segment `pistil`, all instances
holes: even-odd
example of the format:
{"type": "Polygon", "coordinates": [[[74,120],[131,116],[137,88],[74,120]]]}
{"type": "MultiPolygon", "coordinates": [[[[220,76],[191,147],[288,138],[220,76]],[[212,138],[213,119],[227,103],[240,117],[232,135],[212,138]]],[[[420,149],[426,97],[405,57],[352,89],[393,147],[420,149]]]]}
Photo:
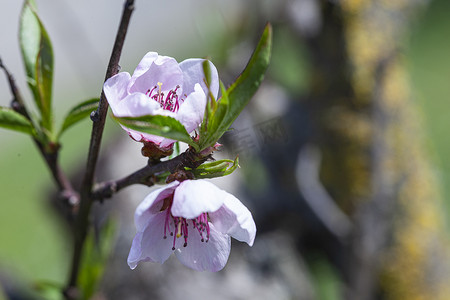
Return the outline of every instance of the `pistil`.
{"type": "Polygon", "coordinates": [[[183,100],[178,98],[177,90],[181,87],[178,85],[173,89],[169,90],[166,97],[164,98],[165,94],[162,91],[162,83],[158,82],[156,86],[155,85],[152,89],[148,89],[145,95],[159,103],[162,108],[166,110],[168,110],[174,112],[178,111],[179,107],[179,101],[183,100]],[[153,92],[156,90],[156,93],[153,92]]]}

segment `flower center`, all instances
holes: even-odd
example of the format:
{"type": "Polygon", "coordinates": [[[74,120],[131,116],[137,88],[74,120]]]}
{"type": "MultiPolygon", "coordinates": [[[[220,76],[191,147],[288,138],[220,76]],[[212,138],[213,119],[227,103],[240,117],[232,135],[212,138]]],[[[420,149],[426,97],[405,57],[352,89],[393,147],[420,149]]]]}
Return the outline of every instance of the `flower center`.
{"type": "Polygon", "coordinates": [[[179,102],[183,100],[178,97],[177,90],[181,87],[178,85],[174,88],[176,89],[172,89],[167,92],[167,95],[161,90],[162,86],[162,82],[158,82],[156,87],[155,85],[152,89],[148,89],[145,95],[159,103],[162,108],[166,110],[168,110],[174,112],[178,111],[180,103],[179,102]]]}
{"type": "Polygon", "coordinates": [[[170,211],[172,203],[170,205],[165,212],[166,213],[163,238],[166,239],[168,232],[173,238],[173,245],[172,250],[176,249],[175,247],[176,239],[182,237],[184,238],[184,242],[183,246],[186,247],[187,246],[188,234],[190,223],[192,226],[192,231],[197,231],[199,234],[201,242],[208,242],[210,237],[210,230],[208,220],[208,213],[203,213],[194,219],[188,219],[181,217],[176,217],[172,215],[170,211]],[[174,222],[169,222],[172,220],[174,222]]]}

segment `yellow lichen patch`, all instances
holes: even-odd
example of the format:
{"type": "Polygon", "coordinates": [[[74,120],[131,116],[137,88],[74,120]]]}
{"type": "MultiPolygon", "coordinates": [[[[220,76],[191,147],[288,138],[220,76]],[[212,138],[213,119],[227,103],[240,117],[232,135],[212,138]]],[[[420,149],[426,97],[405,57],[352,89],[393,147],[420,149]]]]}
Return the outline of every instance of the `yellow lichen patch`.
{"type": "Polygon", "coordinates": [[[356,14],[361,11],[364,6],[366,5],[367,1],[368,0],[344,0],[340,2],[342,6],[345,11],[356,14]]]}
{"type": "Polygon", "coordinates": [[[321,179],[328,188],[342,209],[348,213],[352,212],[354,205],[354,199],[368,198],[370,192],[367,188],[369,179],[366,150],[367,146],[370,141],[371,131],[372,130],[370,122],[367,117],[347,108],[343,106],[336,106],[328,111],[324,118],[323,122],[326,130],[329,134],[329,139],[327,139],[327,146],[323,149],[323,170],[321,170],[321,179]]]}
{"type": "Polygon", "coordinates": [[[385,71],[386,75],[383,80],[382,98],[387,100],[384,105],[386,109],[390,112],[395,113],[402,109],[405,103],[405,99],[411,99],[410,91],[406,73],[404,66],[400,63],[392,63],[388,64],[385,71]]]}
{"type": "Polygon", "coordinates": [[[352,149],[355,160],[351,166],[349,153],[342,156],[343,164],[353,177],[347,180],[353,180],[352,201],[356,201],[355,195],[366,195],[370,189],[371,175],[368,171],[372,157],[357,152],[363,150],[370,151],[372,135],[375,131],[382,134],[384,156],[381,163],[383,172],[392,186],[396,212],[390,246],[382,256],[380,283],[385,298],[395,300],[411,300],[450,299],[449,270],[448,262],[450,257],[448,243],[444,238],[444,229],[440,209],[441,199],[438,183],[432,170],[423,142],[424,137],[421,131],[422,122],[412,101],[406,72],[397,48],[400,44],[398,40],[406,25],[394,16],[403,16],[408,13],[412,5],[410,1],[401,0],[357,1],[346,0],[341,2],[345,18],[345,29],[346,45],[350,63],[352,67],[351,84],[355,94],[355,103],[367,103],[368,112],[375,100],[381,112],[381,120],[373,119],[370,113],[353,112],[334,120],[341,122],[334,128],[344,138],[342,148],[352,149]],[[358,120],[365,118],[372,120],[374,129],[366,129],[366,123],[358,120]]]}
{"type": "Polygon", "coordinates": [[[381,284],[386,294],[388,299],[439,299],[444,293],[442,281],[446,278],[437,276],[431,283],[428,278],[437,272],[431,267],[431,262],[434,258],[434,252],[439,253],[445,257],[449,256],[444,244],[436,241],[442,241],[442,217],[439,213],[440,195],[438,186],[422,144],[421,122],[416,122],[416,109],[410,100],[408,87],[401,63],[395,62],[386,69],[386,76],[383,82],[383,101],[391,119],[391,125],[387,137],[395,158],[392,162],[397,180],[402,184],[396,199],[399,213],[396,220],[394,238],[391,248],[386,254],[381,279],[381,284]]]}

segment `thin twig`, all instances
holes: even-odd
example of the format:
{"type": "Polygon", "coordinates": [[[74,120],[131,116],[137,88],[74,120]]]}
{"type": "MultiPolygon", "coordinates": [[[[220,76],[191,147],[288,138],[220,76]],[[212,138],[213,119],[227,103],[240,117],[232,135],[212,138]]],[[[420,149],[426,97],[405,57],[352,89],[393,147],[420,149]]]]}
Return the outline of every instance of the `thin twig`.
{"type": "MultiPolygon", "coordinates": [[[[59,190],[61,197],[70,204],[77,203],[79,197],[77,193],[73,188],[69,180],[61,168],[58,161],[59,149],[58,145],[49,145],[46,147],[41,141],[36,138],[32,138],[35,144],[45,161],[59,190]]],[[[22,115],[33,123],[33,122],[27,110],[20,92],[12,75],[0,59],[0,68],[3,69],[7,77],[11,93],[13,95],[13,99],[11,103],[11,108],[22,115]]]]}
{"type": "MultiPolygon", "coordinates": [[[[92,119],[93,123],[87,164],[80,191],[80,205],[74,229],[74,249],[69,280],[64,294],[67,299],[77,299],[78,293],[76,286],[80,266],[82,251],[89,225],[89,216],[92,203],[92,188],[94,184],[94,176],[99,153],[102,136],[108,108],[108,104],[105,96],[102,90],[98,109],[92,119]]],[[[107,69],[105,80],[118,73],[118,66],[131,15],[134,8],[134,0],[127,0],[125,2],[120,24],[117,33],[109,63],[107,69]]]]}
{"type": "MultiPolygon", "coordinates": [[[[101,142],[105,122],[108,108],[109,106],[102,89],[98,110],[93,118],[93,126],[86,170],[82,188],[90,192],[92,185],[101,142]]],[[[112,52],[105,77],[105,81],[109,78],[118,73],[119,62],[123,46],[129,23],[132,12],[134,8],[134,0],[127,0],[125,3],[121,21],[116,37],[115,43],[112,52]]]]}
{"type": "Polygon", "coordinates": [[[102,201],[103,200],[111,197],[115,193],[131,185],[138,184],[143,184],[149,186],[153,185],[154,183],[152,176],[157,174],[166,172],[168,171],[172,173],[176,170],[186,167],[193,169],[197,167],[208,159],[209,159],[209,156],[203,156],[192,151],[192,149],[188,149],[187,151],[170,160],[164,161],[154,165],[149,165],[136,171],[125,177],[115,181],[110,181],[101,183],[96,186],[92,194],[93,199],[102,201]]]}
{"type": "Polygon", "coordinates": [[[3,63],[2,59],[0,57],[0,66],[4,71],[7,77],[11,93],[13,95],[13,99],[11,103],[11,107],[16,111],[24,116],[29,120],[31,120],[29,114],[26,109],[20,92],[15,83],[15,81],[12,75],[3,63]]]}

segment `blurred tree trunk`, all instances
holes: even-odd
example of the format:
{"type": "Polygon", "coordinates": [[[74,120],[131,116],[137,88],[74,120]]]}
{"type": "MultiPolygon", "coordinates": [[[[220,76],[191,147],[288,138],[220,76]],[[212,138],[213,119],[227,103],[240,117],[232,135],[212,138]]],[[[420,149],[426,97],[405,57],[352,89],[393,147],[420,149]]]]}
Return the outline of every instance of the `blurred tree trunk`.
{"type": "Polygon", "coordinates": [[[318,133],[314,142],[318,145],[323,157],[321,168],[321,182],[342,210],[351,217],[353,225],[350,236],[341,250],[343,263],[339,267],[347,283],[346,299],[450,299],[450,274],[448,248],[442,216],[440,210],[441,201],[438,184],[432,172],[428,156],[424,150],[421,122],[408,87],[406,71],[400,48],[409,20],[417,8],[419,1],[360,1],[321,1],[322,29],[317,35],[307,38],[308,47],[313,58],[313,74],[308,100],[313,110],[313,123],[318,133]]]}

